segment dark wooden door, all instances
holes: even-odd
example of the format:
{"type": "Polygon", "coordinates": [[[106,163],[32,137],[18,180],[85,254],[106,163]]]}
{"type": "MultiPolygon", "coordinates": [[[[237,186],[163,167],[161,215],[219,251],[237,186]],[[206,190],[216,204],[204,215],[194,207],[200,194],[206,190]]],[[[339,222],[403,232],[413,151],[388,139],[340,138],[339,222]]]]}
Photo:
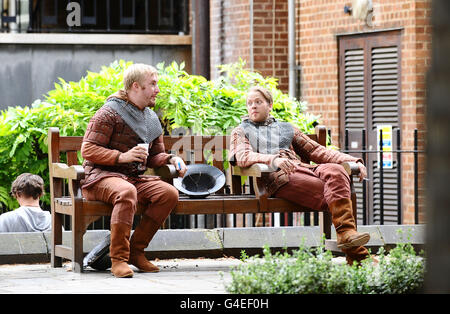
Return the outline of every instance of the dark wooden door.
{"type": "Polygon", "coordinates": [[[369,180],[364,183],[356,183],[355,187],[358,195],[358,223],[376,224],[381,223],[397,223],[397,215],[399,203],[398,192],[397,161],[393,153],[393,168],[383,168],[383,184],[380,186],[380,170],[378,166],[379,154],[375,153],[379,139],[377,128],[383,125],[388,125],[392,127],[393,149],[397,148],[396,137],[396,130],[400,127],[401,77],[401,31],[396,31],[344,36],[339,36],[339,74],[340,128],[340,147],[345,148],[347,143],[348,150],[355,151],[352,155],[364,158],[367,167],[369,180]],[[369,152],[365,154],[361,153],[363,149],[363,143],[369,152]],[[364,135],[362,129],[366,130],[364,135]]]}

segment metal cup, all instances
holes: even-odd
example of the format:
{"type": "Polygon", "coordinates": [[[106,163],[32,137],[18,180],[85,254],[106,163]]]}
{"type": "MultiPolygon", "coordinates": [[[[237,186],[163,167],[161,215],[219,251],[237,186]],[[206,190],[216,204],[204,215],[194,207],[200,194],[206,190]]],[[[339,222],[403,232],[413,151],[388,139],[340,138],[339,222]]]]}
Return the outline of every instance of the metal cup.
{"type": "MultiPolygon", "coordinates": [[[[139,171],[145,171],[146,169],[146,164],[144,163],[139,163],[138,167],[137,167],[139,171]]],[[[149,148],[149,144],[147,143],[140,143],[136,145],[139,145],[137,146],[144,147],[148,153],[149,148]]]]}

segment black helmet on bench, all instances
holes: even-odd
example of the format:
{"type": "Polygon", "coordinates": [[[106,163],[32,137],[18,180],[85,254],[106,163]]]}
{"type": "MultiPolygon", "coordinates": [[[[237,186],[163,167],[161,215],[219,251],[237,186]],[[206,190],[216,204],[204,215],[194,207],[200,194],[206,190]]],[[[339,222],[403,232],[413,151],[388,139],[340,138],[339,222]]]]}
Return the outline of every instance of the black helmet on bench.
{"type": "Polygon", "coordinates": [[[181,192],[187,195],[191,198],[205,198],[211,194],[216,192],[224,186],[225,182],[225,175],[219,168],[205,164],[192,164],[187,166],[187,170],[183,178],[178,177],[174,179],[174,186],[181,192]]]}

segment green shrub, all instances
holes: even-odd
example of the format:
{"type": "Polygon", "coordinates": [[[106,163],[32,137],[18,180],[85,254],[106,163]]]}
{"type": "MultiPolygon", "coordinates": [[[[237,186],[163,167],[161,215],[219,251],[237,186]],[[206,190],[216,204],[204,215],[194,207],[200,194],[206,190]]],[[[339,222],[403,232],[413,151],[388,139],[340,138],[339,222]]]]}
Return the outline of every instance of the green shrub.
{"type": "MultiPolygon", "coordinates": [[[[0,203],[7,209],[17,208],[17,203],[7,194],[12,182],[20,173],[29,172],[41,175],[46,183],[46,190],[49,191],[47,150],[47,133],[49,127],[58,127],[62,136],[80,136],[84,134],[87,124],[92,116],[104,103],[107,97],[123,87],[123,71],[133,63],[120,60],[103,67],[100,72],[90,72],[78,82],[67,82],[60,78],[54,89],[48,92],[42,100],[37,100],[29,107],[11,107],[1,112],[0,117],[0,181],[2,185],[0,189],[0,203]]],[[[253,84],[259,84],[268,87],[274,94],[274,110],[275,116],[294,123],[306,132],[310,132],[319,117],[303,113],[306,105],[290,98],[277,89],[277,84],[275,78],[264,78],[258,73],[249,71],[244,68],[243,61],[233,64],[220,66],[224,77],[214,81],[208,81],[203,77],[189,74],[184,71],[184,64],[172,63],[165,68],[164,63],[158,64],[160,93],[158,97],[155,109],[161,111],[163,125],[168,132],[178,127],[184,127],[197,134],[221,134],[240,123],[240,117],[246,113],[245,100],[245,91],[253,84]]],[[[44,203],[49,205],[48,193],[43,199],[44,203]]]]}
{"type": "Polygon", "coordinates": [[[260,74],[245,69],[245,64],[242,60],[236,63],[219,66],[222,77],[213,81],[208,81],[203,76],[190,75],[184,71],[184,63],[179,65],[174,62],[168,66],[164,66],[164,63],[158,64],[160,93],[157,99],[155,109],[162,111],[162,118],[165,128],[169,131],[179,127],[189,128],[193,134],[225,134],[241,122],[241,116],[247,114],[245,102],[246,93],[251,86],[258,85],[266,87],[273,93],[274,103],[272,114],[281,120],[291,122],[299,127],[302,131],[310,133],[314,130],[314,125],[320,117],[306,113],[306,103],[291,98],[278,89],[276,79],[269,77],[264,77],[260,74]]]}
{"type": "Polygon", "coordinates": [[[331,251],[326,251],[322,245],[317,248],[307,248],[303,246],[291,254],[278,252],[274,254],[271,253],[269,247],[265,246],[262,259],[256,256],[250,258],[244,255],[242,259],[244,262],[231,271],[231,282],[225,286],[228,292],[240,294],[358,294],[413,293],[418,292],[422,288],[424,275],[424,265],[422,257],[418,256],[410,244],[399,244],[387,254],[382,248],[378,253],[379,264],[375,265],[370,257],[362,262],[360,266],[343,264],[333,262],[331,251]]]}
{"type": "Polygon", "coordinates": [[[44,96],[45,102],[56,105],[60,105],[65,110],[75,110],[82,113],[89,118],[103,105],[107,97],[123,87],[123,71],[133,63],[121,60],[112,62],[109,66],[102,66],[101,71],[95,72],[87,71],[87,75],[76,82],[67,82],[59,77],[59,83],[55,83],[55,89],[50,91],[44,96]]]}
{"type": "MultiPolygon", "coordinates": [[[[0,116],[0,181],[5,189],[10,186],[13,180],[20,174],[26,172],[34,173],[43,177],[45,182],[48,183],[47,134],[48,127],[56,126],[60,127],[62,135],[82,135],[87,125],[88,117],[85,115],[72,109],[68,110],[63,109],[60,104],[50,104],[37,101],[30,107],[11,107],[0,116]]],[[[0,201],[11,209],[17,207],[17,203],[7,195],[2,195],[0,201]]],[[[43,197],[44,202],[48,202],[48,194],[43,197]]]]}
{"type": "MultiPolygon", "coordinates": [[[[10,210],[16,208],[18,204],[8,193],[8,189],[15,178],[23,172],[35,173],[43,177],[46,184],[46,191],[49,192],[47,133],[49,127],[59,127],[61,135],[83,135],[89,120],[94,113],[104,102],[107,96],[118,90],[122,83],[122,71],[132,63],[123,61],[114,62],[108,67],[103,67],[99,73],[90,72],[78,82],[66,82],[61,78],[59,83],[55,83],[55,89],[44,96],[44,100],[37,100],[29,107],[11,107],[1,112],[0,119],[0,181],[2,185],[0,192],[0,202],[5,208],[10,210]]],[[[49,204],[49,193],[43,197],[44,204],[49,204]]]]}

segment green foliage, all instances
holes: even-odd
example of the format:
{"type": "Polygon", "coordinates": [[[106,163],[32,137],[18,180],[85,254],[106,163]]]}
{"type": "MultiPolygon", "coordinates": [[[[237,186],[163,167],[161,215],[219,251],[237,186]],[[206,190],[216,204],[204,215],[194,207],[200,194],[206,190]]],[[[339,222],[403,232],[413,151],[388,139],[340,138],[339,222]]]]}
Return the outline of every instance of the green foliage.
{"type": "Polygon", "coordinates": [[[133,63],[122,60],[111,63],[108,67],[102,66],[100,73],[87,71],[87,75],[77,82],[67,82],[59,77],[59,83],[55,83],[55,89],[48,92],[45,97],[45,101],[50,104],[59,105],[65,110],[69,110],[73,109],[81,113],[90,118],[104,103],[107,97],[114,93],[123,87],[123,71],[133,63]]]}
{"type": "Polygon", "coordinates": [[[302,246],[291,254],[278,252],[273,255],[269,248],[265,245],[262,258],[257,256],[249,257],[242,253],[243,263],[231,271],[232,281],[226,286],[226,290],[231,293],[246,294],[337,294],[368,294],[417,293],[423,287],[424,271],[423,257],[417,256],[411,244],[399,244],[387,254],[382,248],[378,253],[379,263],[374,265],[370,256],[359,265],[350,265],[333,262],[331,251],[325,251],[323,245],[316,248],[307,248],[302,246]]]}
{"type": "MultiPolygon", "coordinates": [[[[58,127],[62,136],[80,136],[84,134],[87,124],[92,116],[104,103],[107,97],[122,88],[123,72],[132,63],[120,60],[103,67],[100,72],[89,72],[77,82],[67,82],[60,78],[54,89],[48,92],[42,100],[38,99],[30,107],[11,107],[1,112],[0,117],[0,181],[2,185],[0,189],[0,202],[6,209],[13,209],[18,205],[9,195],[8,190],[12,182],[20,173],[29,172],[37,174],[44,178],[48,192],[47,131],[49,127],[58,127]]],[[[184,71],[184,64],[173,63],[165,68],[163,63],[158,64],[160,93],[157,99],[156,109],[160,109],[163,115],[162,120],[164,127],[169,131],[179,127],[185,127],[197,134],[224,134],[239,123],[242,115],[246,114],[245,99],[245,92],[253,84],[265,85],[273,92],[275,101],[274,108],[275,117],[292,122],[306,132],[310,132],[317,117],[303,113],[306,104],[291,99],[276,88],[277,84],[275,78],[264,78],[260,74],[244,69],[244,61],[239,63],[220,66],[224,77],[214,81],[208,81],[203,77],[189,74],[184,71]]],[[[42,199],[49,205],[48,194],[42,199]]]]}
{"type": "MultiPolygon", "coordinates": [[[[13,209],[17,207],[17,202],[9,195],[8,190],[13,180],[21,173],[28,172],[40,175],[46,183],[46,190],[49,190],[47,134],[49,127],[58,127],[62,136],[72,135],[79,136],[84,134],[88,121],[109,95],[121,88],[122,82],[122,72],[131,63],[121,62],[114,62],[108,67],[103,67],[99,73],[90,72],[78,82],[66,82],[61,78],[59,83],[55,83],[55,89],[48,92],[44,101],[38,99],[29,107],[10,107],[6,110],[1,112],[0,119],[0,181],[2,185],[0,192],[0,202],[6,209],[13,209]]],[[[44,203],[49,204],[49,196],[47,193],[43,199],[44,203]]]]}
{"type": "MultiPolygon", "coordinates": [[[[37,174],[44,178],[44,182],[48,183],[47,134],[48,127],[56,126],[60,127],[61,133],[65,135],[82,135],[87,125],[88,117],[72,109],[68,110],[63,109],[60,104],[51,104],[37,101],[30,107],[11,107],[0,116],[0,179],[4,188],[10,187],[13,180],[21,173],[28,172],[37,174]]],[[[0,201],[11,209],[17,205],[11,197],[3,195],[0,201]]],[[[44,198],[44,202],[48,202],[48,194],[44,198]]]]}
{"type": "Polygon", "coordinates": [[[270,77],[264,77],[260,74],[245,69],[245,62],[241,60],[236,63],[218,66],[222,75],[216,80],[210,82],[201,76],[190,75],[184,71],[184,63],[178,64],[174,62],[167,67],[162,63],[158,65],[160,94],[158,96],[155,108],[161,110],[163,114],[163,123],[168,132],[180,127],[188,128],[195,134],[227,134],[233,128],[239,124],[242,116],[247,114],[245,101],[246,93],[251,86],[260,85],[269,89],[273,93],[274,103],[272,114],[275,118],[293,123],[303,131],[308,133],[313,132],[314,126],[320,117],[305,113],[306,104],[291,98],[286,94],[277,89],[277,79],[270,77]]]}

